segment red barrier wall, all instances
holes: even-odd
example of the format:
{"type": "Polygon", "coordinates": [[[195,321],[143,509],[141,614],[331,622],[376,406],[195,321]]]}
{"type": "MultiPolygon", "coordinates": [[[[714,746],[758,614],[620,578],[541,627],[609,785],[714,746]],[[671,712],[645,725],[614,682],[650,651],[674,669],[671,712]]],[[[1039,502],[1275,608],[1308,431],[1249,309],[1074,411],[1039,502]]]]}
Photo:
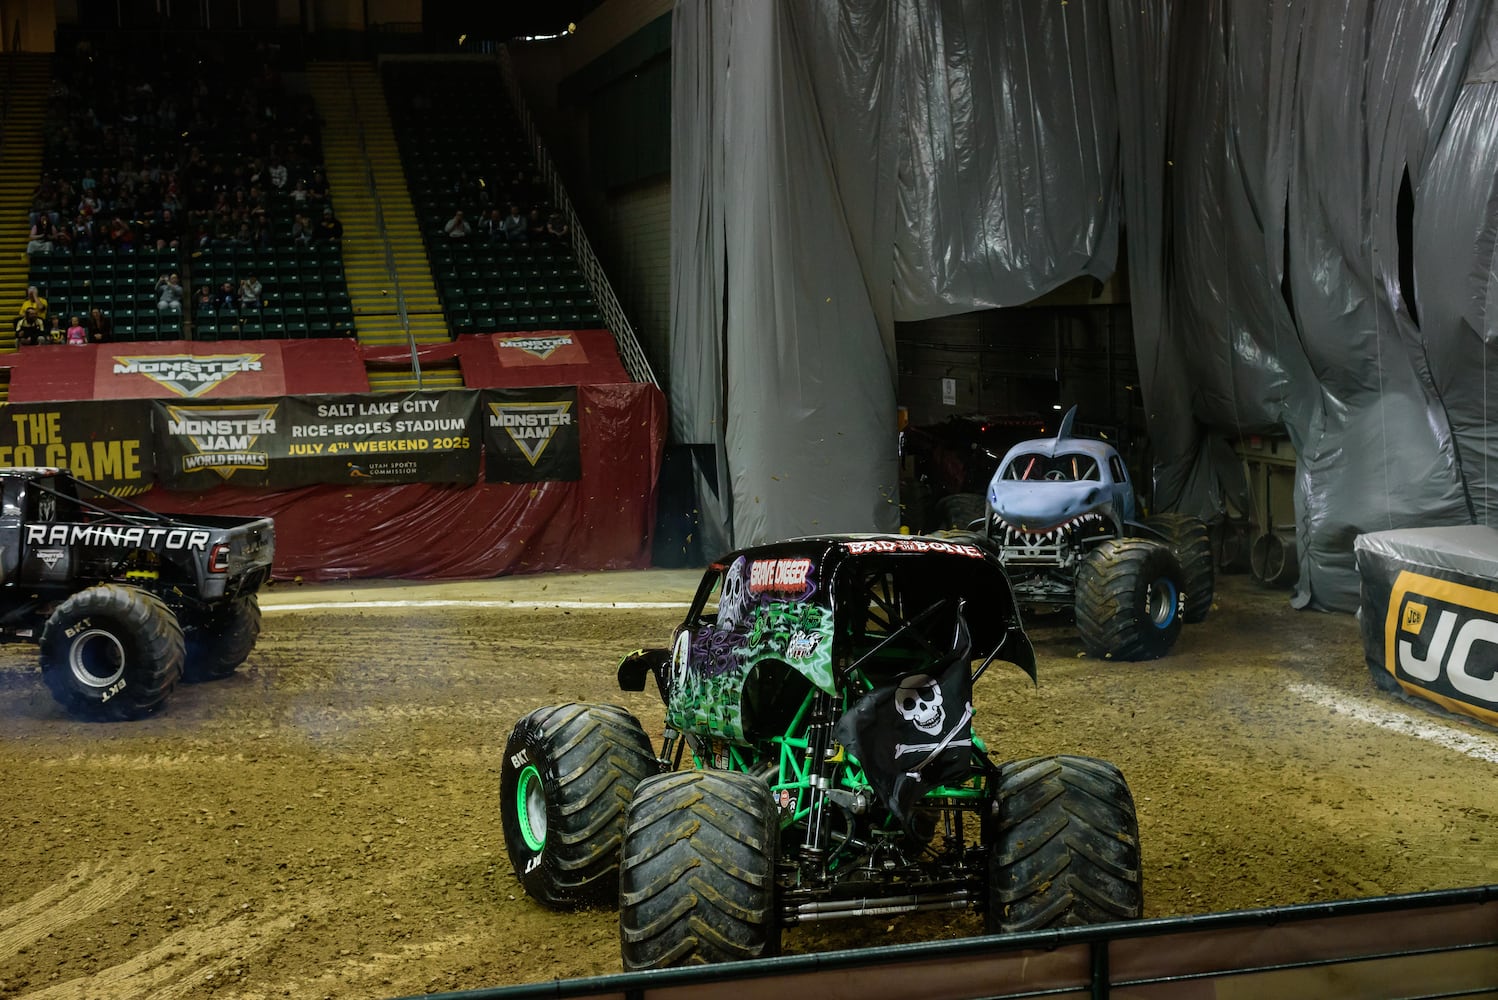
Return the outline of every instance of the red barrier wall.
{"type": "MultiPolygon", "coordinates": [[[[485,483],[473,485],[321,486],[275,491],[222,486],[196,495],[153,489],[139,500],[160,511],[270,515],[277,520],[276,578],[321,581],[360,578],[454,579],[538,571],[642,568],[649,565],[659,476],[666,430],[665,398],[656,386],[629,382],[608,330],[469,337],[420,349],[423,363],[457,357],[468,387],[577,385],[582,476],[578,482],[485,483]]],[[[214,399],[262,395],[269,379],[280,379],[286,395],[369,392],[365,361],[403,363],[410,357],[405,349],[362,349],[351,340],[167,342],[28,348],[11,357],[11,400],[16,403],[102,398],[174,398],[185,394],[142,375],[116,373],[115,358],[186,354],[198,358],[262,354],[262,370],[235,372],[193,398],[214,399]]]]}

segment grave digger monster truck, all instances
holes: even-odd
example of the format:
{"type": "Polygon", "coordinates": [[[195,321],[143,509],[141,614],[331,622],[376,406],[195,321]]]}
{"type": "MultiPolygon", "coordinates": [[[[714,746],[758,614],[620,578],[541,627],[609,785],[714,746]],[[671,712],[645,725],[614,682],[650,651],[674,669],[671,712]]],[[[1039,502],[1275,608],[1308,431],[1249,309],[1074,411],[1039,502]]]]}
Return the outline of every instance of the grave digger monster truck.
{"type": "Polygon", "coordinates": [[[1072,609],[1080,639],[1090,656],[1141,661],[1166,655],[1174,645],[1182,624],[1204,621],[1213,603],[1214,560],[1207,528],[1198,518],[1165,513],[1140,521],[1130,474],[1116,449],[1105,441],[1071,436],[1076,407],[1065,415],[1056,437],[1027,440],[1009,449],[990,483],[981,527],[983,544],[994,549],[1010,577],[1018,601],[1026,610],[1072,609]]]}
{"type": "Polygon", "coordinates": [[[43,679],[57,701],[73,714],[86,718],[120,720],[139,717],[160,707],[182,675],[200,680],[228,676],[248,657],[258,637],[261,618],[256,593],[270,575],[275,543],[274,524],[270,518],[209,515],[165,515],[111,496],[61,468],[0,468],[0,642],[38,642],[43,679]]]}
{"type": "Polygon", "coordinates": [[[651,676],[665,704],[666,729],[658,753],[634,716],[616,705],[565,704],[535,710],[516,723],[501,766],[500,808],[504,840],[517,877],[529,895],[550,907],[619,906],[623,965],[632,971],[775,955],[784,927],[812,921],[971,907],[983,912],[990,932],[1007,932],[1139,917],[1141,910],[1140,857],[1133,799],[1120,771],[1105,761],[1070,755],[1000,762],[976,729],[974,685],[997,659],[1035,675],[1035,658],[998,559],[976,544],[921,537],[881,535],[806,538],[738,551],[710,566],[670,648],[631,652],[617,668],[621,689],[639,692],[651,676]]]}

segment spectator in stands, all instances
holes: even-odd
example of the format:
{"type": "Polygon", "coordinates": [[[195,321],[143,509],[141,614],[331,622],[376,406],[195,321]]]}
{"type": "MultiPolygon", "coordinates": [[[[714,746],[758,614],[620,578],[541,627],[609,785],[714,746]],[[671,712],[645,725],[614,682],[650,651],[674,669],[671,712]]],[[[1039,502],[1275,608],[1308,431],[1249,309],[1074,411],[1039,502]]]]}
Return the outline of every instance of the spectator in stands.
{"type": "Polygon", "coordinates": [[[94,225],[91,217],[80,214],[75,219],[71,227],[71,241],[74,248],[81,252],[88,252],[92,250],[94,245],[94,225]]]}
{"type": "Polygon", "coordinates": [[[298,213],[294,215],[293,224],[291,228],[291,239],[294,246],[306,246],[312,242],[314,235],[312,224],[306,215],[298,213]]]}
{"type": "Polygon", "coordinates": [[[240,309],[242,313],[251,310],[260,310],[262,303],[263,285],[253,273],[240,281],[239,294],[240,309]]]}
{"type": "Polygon", "coordinates": [[[54,227],[49,214],[45,212],[36,214],[36,219],[31,226],[26,251],[27,255],[50,254],[54,248],[54,227]]]}
{"type": "Polygon", "coordinates": [[[491,243],[504,241],[503,222],[503,215],[497,207],[481,216],[478,226],[479,236],[491,243]]]}
{"type": "Polygon", "coordinates": [[[501,228],[506,241],[510,243],[526,243],[528,230],[526,217],[522,215],[519,206],[512,203],[509,207],[510,214],[502,220],[501,228]]]}
{"type": "Polygon", "coordinates": [[[182,309],[184,294],[179,274],[173,273],[159,277],[156,286],[158,297],[157,307],[159,312],[168,313],[181,313],[182,309]]]}
{"type": "Polygon", "coordinates": [[[550,214],[546,228],[547,236],[553,243],[563,244],[568,241],[570,234],[570,229],[560,211],[553,210],[550,214]]]}
{"type": "Polygon", "coordinates": [[[444,232],[449,240],[458,241],[467,241],[473,233],[472,227],[465,218],[462,210],[456,210],[454,214],[444,226],[444,232]]]}
{"type": "Polygon", "coordinates": [[[155,245],[157,249],[175,249],[179,248],[180,227],[176,213],[170,209],[163,207],[154,227],[155,245]]]}
{"type": "Polygon", "coordinates": [[[527,224],[527,240],[532,243],[543,243],[547,241],[548,237],[545,218],[539,208],[533,208],[528,215],[527,224]]]}
{"type": "Polygon", "coordinates": [[[53,315],[50,320],[50,324],[45,334],[45,342],[49,344],[58,345],[65,343],[66,337],[66,332],[62,325],[61,317],[53,315]]]}
{"type": "Polygon", "coordinates": [[[14,328],[18,347],[35,346],[45,342],[45,326],[34,308],[26,308],[17,320],[14,328]]]}
{"type": "Polygon", "coordinates": [[[80,317],[74,314],[66,331],[66,343],[71,346],[85,346],[88,342],[87,332],[80,317]]]}
{"type": "Polygon", "coordinates": [[[239,296],[232,281],[227,279],[222,282],[214,296],[214,309],[222,315],[236,315],[238,310],[239,296]]]}
{"type": "Polygon", "coordinates": [[[267,178],[273,191],[280,193],[284,191],[288,182],[288,170],[278,155],[273,154],[270,158],[266,173],[267,178]]]}
{"type": "Polygon", "coordinates": [[[109,340],[112,329],[112,323],[105,311],[98,306],[91,308],[85,323],[89,343],[103,343],[109,340]]]}
{"type": "Polygon", "coordinates": [[[17,316],[25,316],[28,310],[32,310],[38,319],[44,323],[48,314],[48,304],[47,299],[41,296],[37,286],[28,286],[25,297],[17,310],[17,316]]]}
{"type": "Polygon", "coordinates": [[[211,315],[214,311],[214,292],[210,285],[204,284],[199,287],[194,297],[193,310],[195,316],[211,315]]]}
{"type": "Polygon", "coordinates": [[[290,193],[290,197],[299,209],[306,208],[309,200],[309,193],[304,179],[298,178],[290,193]]]}
{"type": "Polygon", "coordinates": [[[108,243],[114,247],[116,251],[127,252],[133,251],[135,246],[135,235],[131,226],[117,213],[110,222],[108,234],[108,243]]]}
{"type": "Polygon", "coordinates": [[[317,226],[316,235],[319,240],[330,241],[336,241],[341,240],[343,233],[343,225],[335,216],[331,207],[324,207],[322,217],[317,226]]]}

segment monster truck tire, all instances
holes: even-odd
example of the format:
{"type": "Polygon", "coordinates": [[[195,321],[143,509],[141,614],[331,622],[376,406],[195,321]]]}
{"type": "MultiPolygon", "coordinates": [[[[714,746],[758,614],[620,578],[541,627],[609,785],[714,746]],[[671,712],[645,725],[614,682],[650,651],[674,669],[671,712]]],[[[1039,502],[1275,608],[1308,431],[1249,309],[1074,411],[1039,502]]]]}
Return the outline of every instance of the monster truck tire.
{"type": "Polygon", "coordinates": [[[515,725],[506,744],[500,783],[501,824],[508,854],[521,885],[530,897],[554,909],[615,905],[626,811],[637,783],[661,770],[649,740],[636,718],[619,706],[567,704],[534,710],[515,725]]]}
{"type": "Polygon", "coordinates": [[[72,714],[88,718],[115,721],[138,718],[159,708],[180,678],[184,660],[184,636],[175,615],[159,597],[137,588],[105,583],[80,591],[58,605],[44,625],[40,642],[40,657],[43,679],[57,701],[72,714]]]}
{"type": "Polygon", "coordinates": [[[987,510],[985,498],[981,494],[965,493],[956,493],[942,498],[936,505],[934,517],[935,526],[939,529],[952,529],[965,530],[983,519],[987,510]]]}
{"type": "Polygon", "coordinates": [[[626,971],[771,957],[779,952],[781,926],[776,907],[775,871],[779,833],[778,815],[767,783],[742,773],[721,771],[681,771],[655,776],[641,783],[629,808],[621,876],[620,919],[623,965],[626,971]]]}
{"type": "Polygon", "coordinates": [[[1161,543],[1142,539],[1109,539],[1088,553],[1076,571],[1075,617],[1079,637],[1090,656],[1128,661],[1155,659],[1168,653],[1179,635],[1182,623],[1179,605],[1182,583],[1180,565],[1169,548],[1161,543]]]}
{"type": "Polygon", "coordinates": [[[985,920],[988,933],[1010,933],[1138,918],[1142,913],[1141,862],[1133,798],[1119,770],[1107,761],[1075,756],[1053,756],[1006,763],[1000,767],[988,828],[988,903],[985,920]]]}
{"type": "Polygon", "coordinates": [[[1145,523],[1165,537],[1181,567],[1184,602],[1183,619],[1186,624],[1200,623],[1206,619],[1213,603],[1215,583],[1215,563],[1210,535],[1206,524],[1198,518],[1187,515],[1169,513],[1153,516],[1145,523]]]}
{"type": "Polygon", "coordinates": [[[255,647],[261,629],[261,612],[256,595],[250,595],[211,610],[197,609],[182,613],[186,649],[185,679],[191,682],[224,678],[232,674],[248,657],[255,647]]]}

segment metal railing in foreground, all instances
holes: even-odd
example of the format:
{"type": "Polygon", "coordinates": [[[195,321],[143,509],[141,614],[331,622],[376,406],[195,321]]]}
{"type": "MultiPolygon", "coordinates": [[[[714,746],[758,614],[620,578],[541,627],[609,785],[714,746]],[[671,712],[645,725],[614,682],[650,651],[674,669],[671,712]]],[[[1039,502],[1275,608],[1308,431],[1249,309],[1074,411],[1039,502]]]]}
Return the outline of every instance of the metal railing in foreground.
{"type": "Polygon", "coordinates": [[[1427,1000],[1498,994],[1498,884],[1466,889],[1149,920],[837,952],[432,995],[428,1000],[506,1000],[601,997],[760,998],[855,996],[863,1000],[933,996],[1003,998],[1107,998],[1115,995],[1133,1000],[1234,995],[1286,998],[1395,998],[1427,1000]]]}

